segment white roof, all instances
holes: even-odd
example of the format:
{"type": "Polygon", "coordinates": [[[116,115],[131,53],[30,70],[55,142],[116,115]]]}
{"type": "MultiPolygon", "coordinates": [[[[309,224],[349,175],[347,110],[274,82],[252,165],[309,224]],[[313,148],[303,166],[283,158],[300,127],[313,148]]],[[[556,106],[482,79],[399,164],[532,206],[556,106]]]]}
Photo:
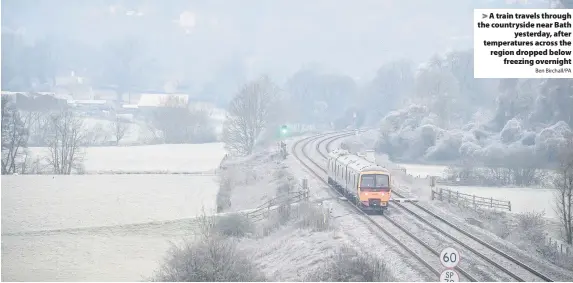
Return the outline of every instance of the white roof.
{"type": "Polygon", "coordinates": [[[165,102],[165,100],[169,98],[170,97],[176,97],[180,100],[187,104],[189,100],[189,95],[185,94],[158,94],[144,93],[140,95],[138,106],[139,107],[159,107],[164,106],[165,102]]]}
{"type": "Polygon", "coordinates": [[[105,104],[108,102],[105,100],[68,100],[68,103],[83,104],[105,104]]]}
{"type": "Polygon", "coordinates": [[[330,158],[338,158],[338,161],[343,165],[348,165],[348,167],[355,171],[361,172],[362,171],[384,171],[390,173],[386,168],[379,166],[359,156],[352,154],[345,150],[336,150],[329,153],[330,158]]]}

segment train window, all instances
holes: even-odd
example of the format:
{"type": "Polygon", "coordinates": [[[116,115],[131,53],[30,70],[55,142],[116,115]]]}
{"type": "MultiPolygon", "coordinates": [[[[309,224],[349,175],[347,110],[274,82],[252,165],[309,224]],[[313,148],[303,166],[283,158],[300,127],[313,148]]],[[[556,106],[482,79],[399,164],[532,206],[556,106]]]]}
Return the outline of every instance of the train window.
{"type": "Polygon", "coordinates": [[[376,187],[389,187],[389,176],[384,174],[377,174],[376,177],[376,187]]]}
{"type": "Polygon", "coordinates": [[[388,188],[389,186],[389,176],[385,174],[368,174],[366,175],[362,175],[361,183],[361,187],[378,188],[388,188]]]}

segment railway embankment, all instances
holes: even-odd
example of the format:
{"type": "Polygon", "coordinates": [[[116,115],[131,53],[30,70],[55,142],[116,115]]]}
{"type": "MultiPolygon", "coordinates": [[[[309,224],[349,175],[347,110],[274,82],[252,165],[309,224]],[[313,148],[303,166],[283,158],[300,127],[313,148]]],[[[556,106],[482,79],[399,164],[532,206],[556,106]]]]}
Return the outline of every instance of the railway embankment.
{"type": "Polygon", "coordinates": [[[355,248],[332,217],[307,194],[303,193],[301,178],[294,175],[289,165],[289,161],[282,158],[275,148],[271,147],[257,152],[247,157],[238,158],[226,157],[218,171],[220,188],[217,200],[218,211],[224,216],[216,217],[204,217],[198,221],[196,236],[173,248],[169,253],[161,269],[157,271],[155,279],[173,281],[198,281],[207,277],[211,281],[358,281],[394,281],[393,273],[391,269],[371,255],[355,248]],[[215,274],[213,270],[224,270],[215,274]]]}

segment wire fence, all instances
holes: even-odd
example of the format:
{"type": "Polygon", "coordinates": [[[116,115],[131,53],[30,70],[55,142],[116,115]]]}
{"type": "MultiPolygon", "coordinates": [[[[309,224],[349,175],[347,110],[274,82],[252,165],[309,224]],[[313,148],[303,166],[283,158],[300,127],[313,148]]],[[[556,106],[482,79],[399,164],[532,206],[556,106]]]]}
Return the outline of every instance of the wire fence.
{"type": "Polygon", "coordinates": [[[548,237],[546,235],[546,240],[548,245],[552,247],[558,252],[562,254],[568,255],[568,256],[573,254],[573,246],[566,243],[562,241],[553,239],[554,238],[548,237]]]}

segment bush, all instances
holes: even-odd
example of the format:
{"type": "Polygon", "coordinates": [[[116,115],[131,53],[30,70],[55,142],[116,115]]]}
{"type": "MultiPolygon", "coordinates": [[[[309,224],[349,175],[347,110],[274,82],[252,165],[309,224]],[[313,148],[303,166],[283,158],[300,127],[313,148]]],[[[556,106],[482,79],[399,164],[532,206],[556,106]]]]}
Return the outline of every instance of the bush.
{"type": "Polygon", "coordinates": [[[306,202],[303,202],[296,206],[289,205],[285,204],[280,206],[275,210],[271,211],[268,218],[261,226],[263,236],[267,236],[289,221],[302,228],[317,232],[330,230],[332,227],[332,223],[330,215],[327,211],[323,210],[323,207],[318,205],[306,202]]]}
{"type": "Polygon", "coordinates": [[[318,271],[313,273],[306,281],[356,282],[388,282],[395,281],[388,267],[382,261],[370,254],[366,253],[359,253],[350,247],[344,246],[332,256],[326,260],[324,266],[319,267],[318,271]]]}
{"type": "Polygon", "coordinates": [[[216,196],[217,214],[223,211],[226,209],[231,207],[231,199],[232,185],[233,183],[227,171],[223,171],[220,176],[219,185],[219,189],[216,196]]]}
{"type": "Polygon", "coordinates": [[[264,281],[263,275],[259,273],[258,268],[248,257],[247,255],[237,249],[236,243],[231,240],[217,236],[215,237],[195,242],[186,242],[181,246],[173,245],[169,251],[165,262],[152,280],[154,281],[167,282],[247,282],[264,281]]]}
{"type": "Polygon", "coordinates": [[[326,211],[326,208],[309,203],[301,203],[301,205],[297,207],[297,214],[299,220],[298,225],[304,228],[310,229],[313,231],[325,231],[331,229],[331,217],[328,211],[326,211]]]}
{"type": "Polygon", "coordinates": [[[545,241],[546,222],[544,219],[544,213],[532,212],[525,212],[517,215],[517,229],[525,233],[520,233],[523,238],[533,243],[544,243],[545,241]]]}
{"type": "Polygon", "coordinates": [[[243,215],[239,214],[232,214],[227,216],[218,217],[214,226],[215,231],[225,236],[234,237],[243,237],[249,234],[254,233],[254,225],[249,218],[243,215]]]}
{"type": "Polygon", "coordinates": [[[260,273],[257,265],[251,260],[247,254],[237,248],[237,243],[233,240],[225,237],[216,231],[217,224],[210,218],[203,216],[199,223],[201,228],[197,239],[185,242],[179,246],[173,244],[167,255],[165,261],[153,277],[151,281],[170,282],[244,282],[265,281],[264,276],[260,273]]]}

